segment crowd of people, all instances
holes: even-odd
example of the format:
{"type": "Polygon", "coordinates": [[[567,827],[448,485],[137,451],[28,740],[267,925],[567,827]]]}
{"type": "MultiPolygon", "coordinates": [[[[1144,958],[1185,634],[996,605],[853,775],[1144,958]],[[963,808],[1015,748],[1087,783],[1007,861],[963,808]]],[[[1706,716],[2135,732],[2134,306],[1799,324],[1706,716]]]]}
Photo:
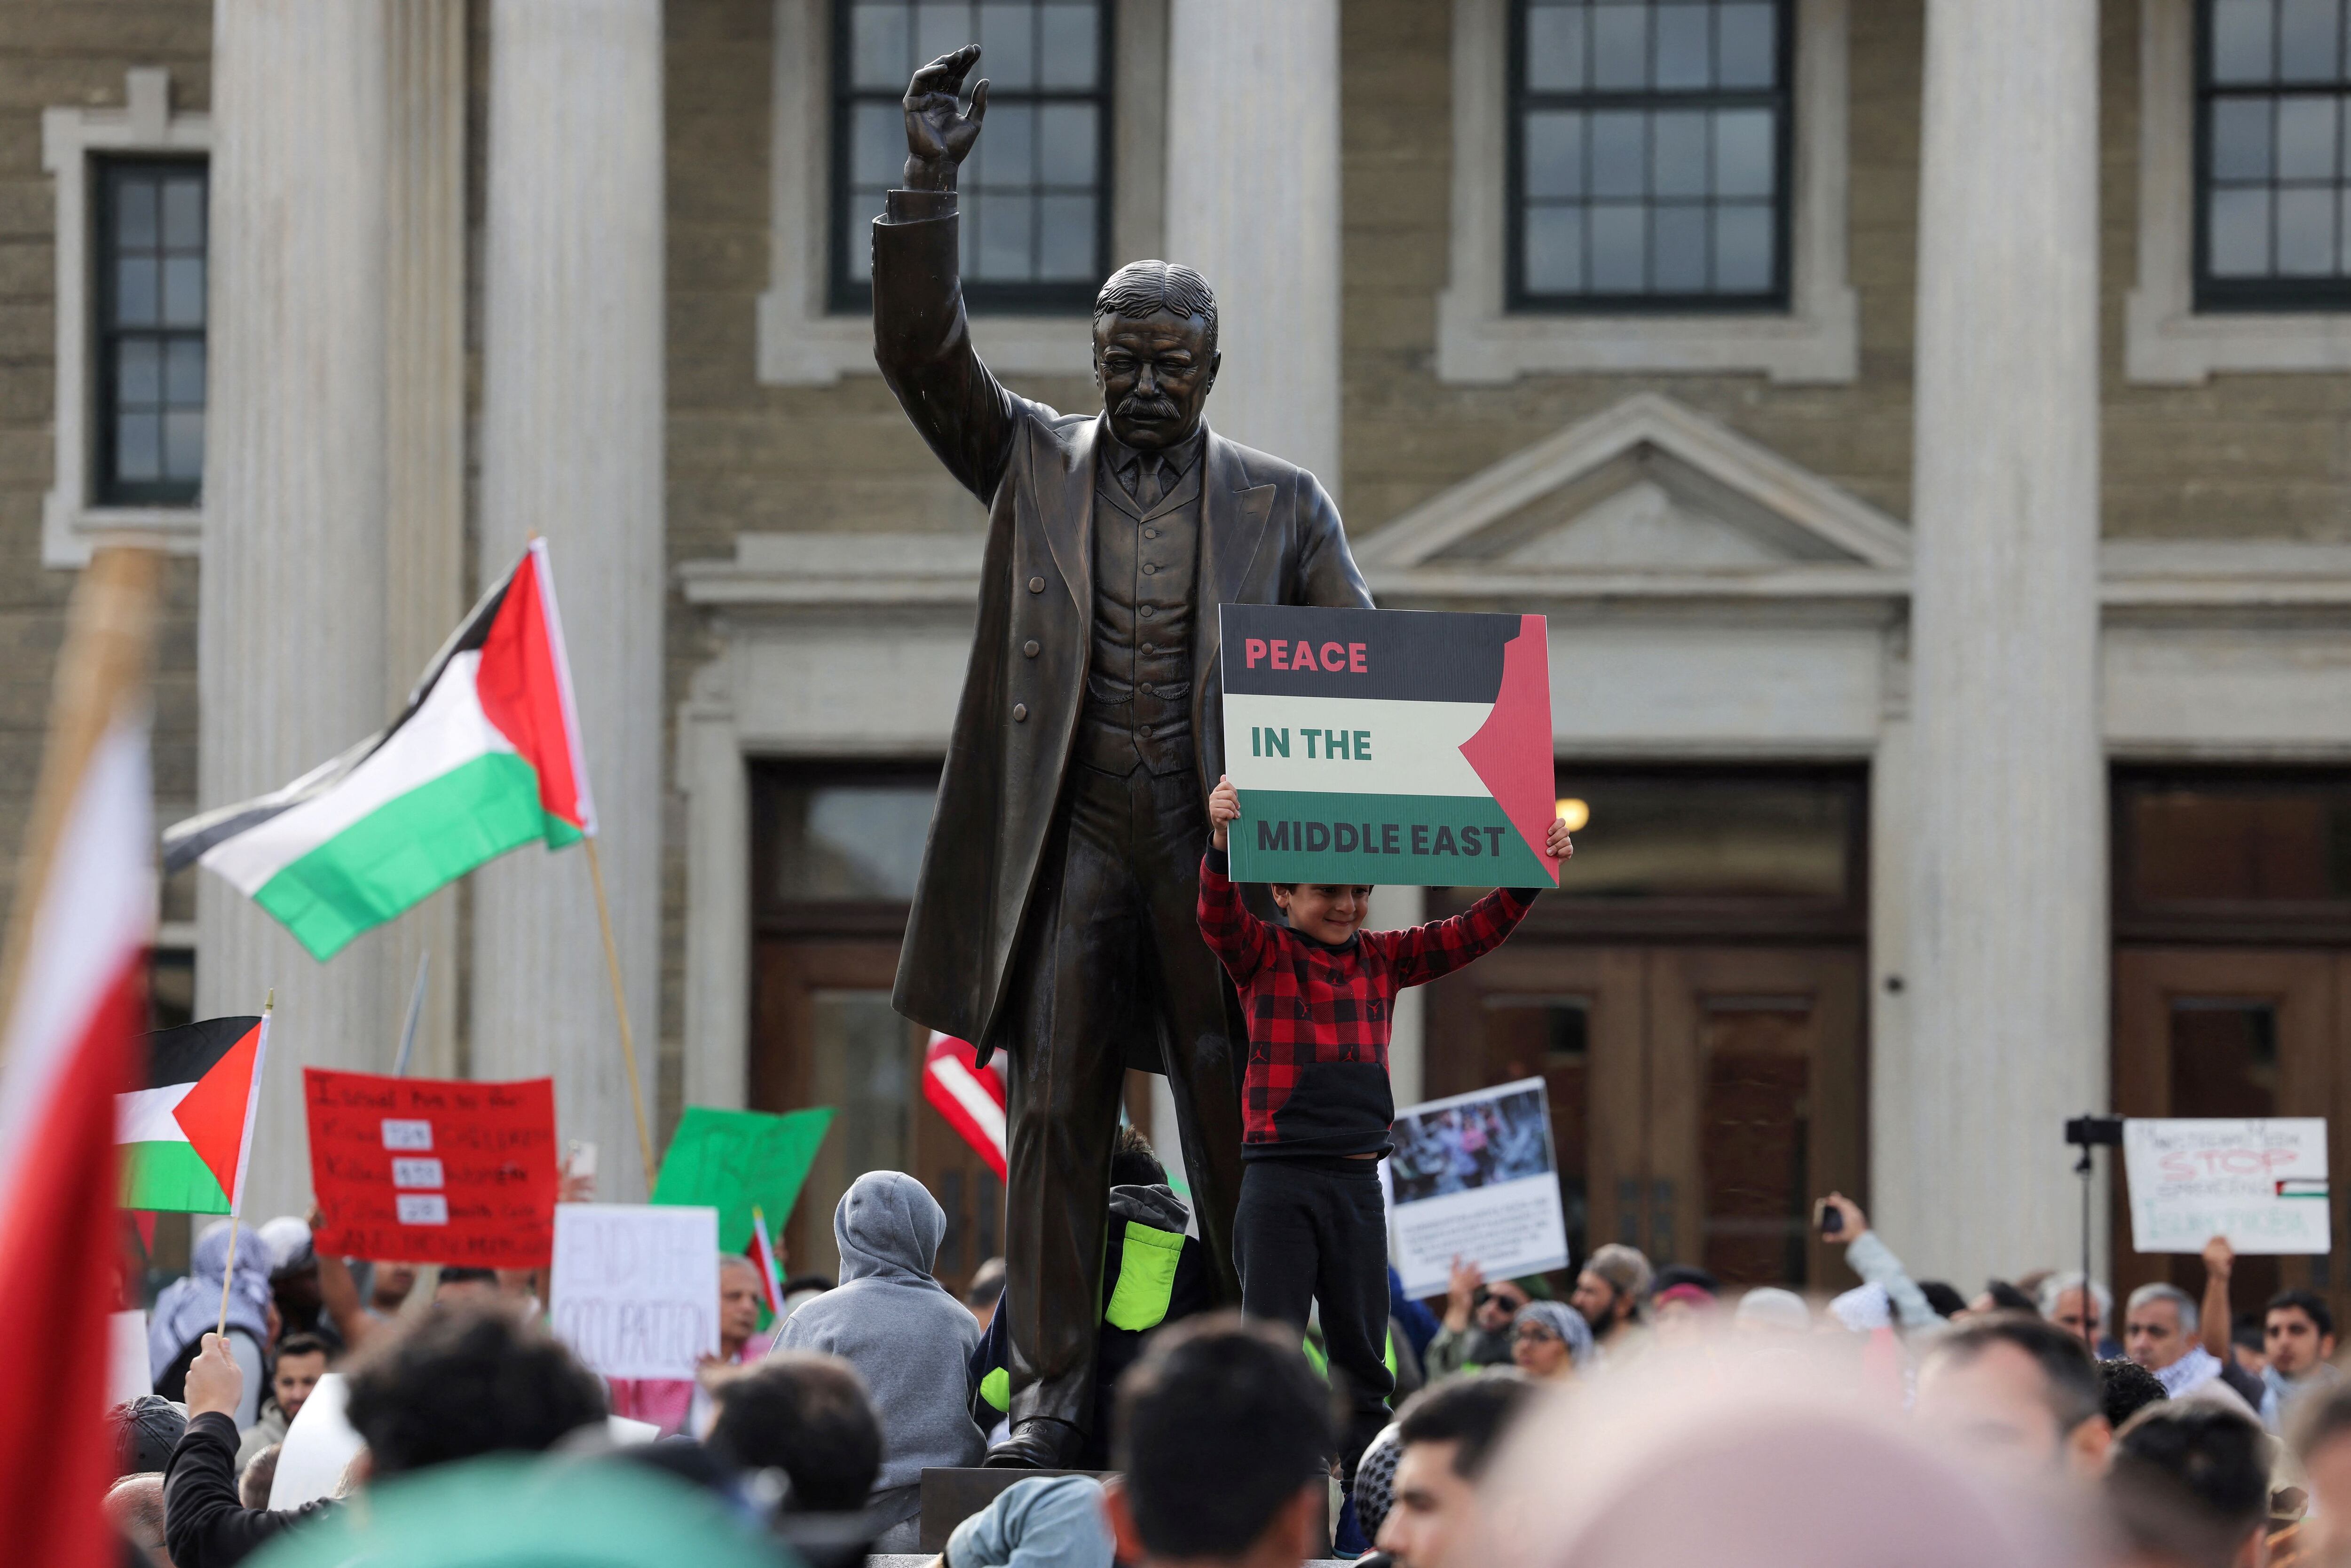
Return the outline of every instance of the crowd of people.
{"type": "MultiPolygon", "coordinates": [[[[1991,1281],[1972,1296],[1910,1273],[1851,1199],[1828,1197],[1857,1286],[1824,1301],[1771,1285],[1740,1290],[1617,1243],[1596,1248],[1569,1279],[1488,1280],[1462,1262],[1440,1304],[1408,1301],[1392,1277],[1388,1340],[1396,1407],[1343,1484],[1344,1433],[1359,1403],[1310,1332],[1215,1310],[1187,1215],[1146,1141],[1123,1132],[1111,1179],[1122,1240],[1104,1273],[1097,1474],[1026,1475],[954,1528],[940,1568],[1109,1568],[1113,1563],[1280,1565],[1352,1555],[1370,1568],[1550,1568],[1589,1563],[2096,1563],[2133,1568],[2259,1568],[2351,1563],[2351,1399],[2325,1300],[2288,1290],[2238,1317],[2226,1243],[2209,1248],[2201,1299],[2162,1282],[2131,1291],[2120,1315],[2098,1281],[2059,1271],[1991,1281]]],[[[433,1562],[795,1562],[823,1568],[918,1545],[923,1471],[978,1464],[1001,1415],[1000,1267],[986,1268],[959,1300],[932,1272],[946,1218],[912,1176],[875,1171],[855,1182],[833,1216],[841,1280],[795,1279],[781,1321],[762,1325],[766,1288],[747,1260],[721,1260],[720,1351],[692,1381],[604,1380],[549,1333],[537,1275],[360,1263],[320,1255],[299,1220],[239,1231],[232,1267],[227,1221],[197,1239],[189,1274],[156,1299],[150,1347],[157,1390],[113,1411],[119,1475],[103,1500],[130,1563],[217,1568],[423,1560],[470,1518],[481,1550],[433,1562]],[[323,1496],[271,1499],[287,1434],[331,1367],[358,1450],[323,1496]],[[625,1441],[611,1416],[644,1423],[653,1441],[625,1441]]]]}

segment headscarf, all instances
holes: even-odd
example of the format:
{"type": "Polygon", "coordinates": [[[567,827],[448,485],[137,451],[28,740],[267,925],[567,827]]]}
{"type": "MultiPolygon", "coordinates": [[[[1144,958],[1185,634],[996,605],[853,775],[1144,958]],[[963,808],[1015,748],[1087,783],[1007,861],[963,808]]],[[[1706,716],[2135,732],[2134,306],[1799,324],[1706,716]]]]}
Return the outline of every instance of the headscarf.
{"type": "Polygon", "coordinates": [[[149,1342],[151,1377],[161,1383],[177,1355],[208,1329],[218,1326],[225,1276],[228,1270],[232,1225],[235,1228],[235,1277],[227,1291],[227,1327],[244,1331],[258,1347],[267,1347],[267,1313],[271,1300],[269,1251],[254,1228],[224,1219],[207,1228],[193,1247],[189,1273],[163,1289],[150,1317],[149,1342]]]}
{"type": "Polygon", "coordinates": [[[1557,1301],[1534,1301],[1522,1307],[1513,1318],[1513,1329],[1530,1322],[1539,1323],[1567,1346],[1572,1365],[1580,1371],[1592,1362],[1596,1347],[1590,1327],[1579,1311],[1557,1301]]]}

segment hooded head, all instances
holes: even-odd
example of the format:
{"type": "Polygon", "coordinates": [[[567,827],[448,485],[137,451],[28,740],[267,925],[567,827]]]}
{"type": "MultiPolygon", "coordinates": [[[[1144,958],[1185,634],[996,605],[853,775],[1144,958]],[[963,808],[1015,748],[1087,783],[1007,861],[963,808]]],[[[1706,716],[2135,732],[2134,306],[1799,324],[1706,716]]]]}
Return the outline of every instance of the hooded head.
{"type": "Polygon", "coordinates": [[[903,1172],[877,1171],[860,1176],[839,1203],[834,1218],[834,1233],[841,1264],[841,1283],[865,1278],[888,1278],[935,1283],[930,1272],[946,1228],[944,1211],[919,1181],[903,1172]]]}

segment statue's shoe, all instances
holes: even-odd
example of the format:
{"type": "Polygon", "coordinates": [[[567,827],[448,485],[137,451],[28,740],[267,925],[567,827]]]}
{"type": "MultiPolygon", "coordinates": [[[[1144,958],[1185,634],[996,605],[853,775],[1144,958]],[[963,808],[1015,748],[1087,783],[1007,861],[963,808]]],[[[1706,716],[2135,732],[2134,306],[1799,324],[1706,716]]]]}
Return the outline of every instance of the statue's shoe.
{"type": "Polygon", "coordinates": [[[1022,1421],[1006,1439],[991,1447],[983,1460],[984,1468],[1063,1469],[1072,1468],[1081,1450],[1083,1435],[1076,1426],[1055,1418],[1033,1417],[1022,1421]]]}

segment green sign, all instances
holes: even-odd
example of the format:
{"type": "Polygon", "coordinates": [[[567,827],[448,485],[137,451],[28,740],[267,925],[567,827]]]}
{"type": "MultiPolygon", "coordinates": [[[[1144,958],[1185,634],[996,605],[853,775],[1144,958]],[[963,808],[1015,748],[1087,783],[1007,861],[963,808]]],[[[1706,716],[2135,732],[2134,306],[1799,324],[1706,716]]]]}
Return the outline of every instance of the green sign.
{"type": "Polygon", "coordinates": [[[780,1231],[799,1195],[834,1112],[827,1106],[781,1113],[687,1107],[663,1162],[651,1200],[655,1204],[709,1206],[719,1210],[719,1244],[724,1251],[742,1253],[748,1249],[754,1204],[761,1207],[774,1231],[780,1231]]]}

